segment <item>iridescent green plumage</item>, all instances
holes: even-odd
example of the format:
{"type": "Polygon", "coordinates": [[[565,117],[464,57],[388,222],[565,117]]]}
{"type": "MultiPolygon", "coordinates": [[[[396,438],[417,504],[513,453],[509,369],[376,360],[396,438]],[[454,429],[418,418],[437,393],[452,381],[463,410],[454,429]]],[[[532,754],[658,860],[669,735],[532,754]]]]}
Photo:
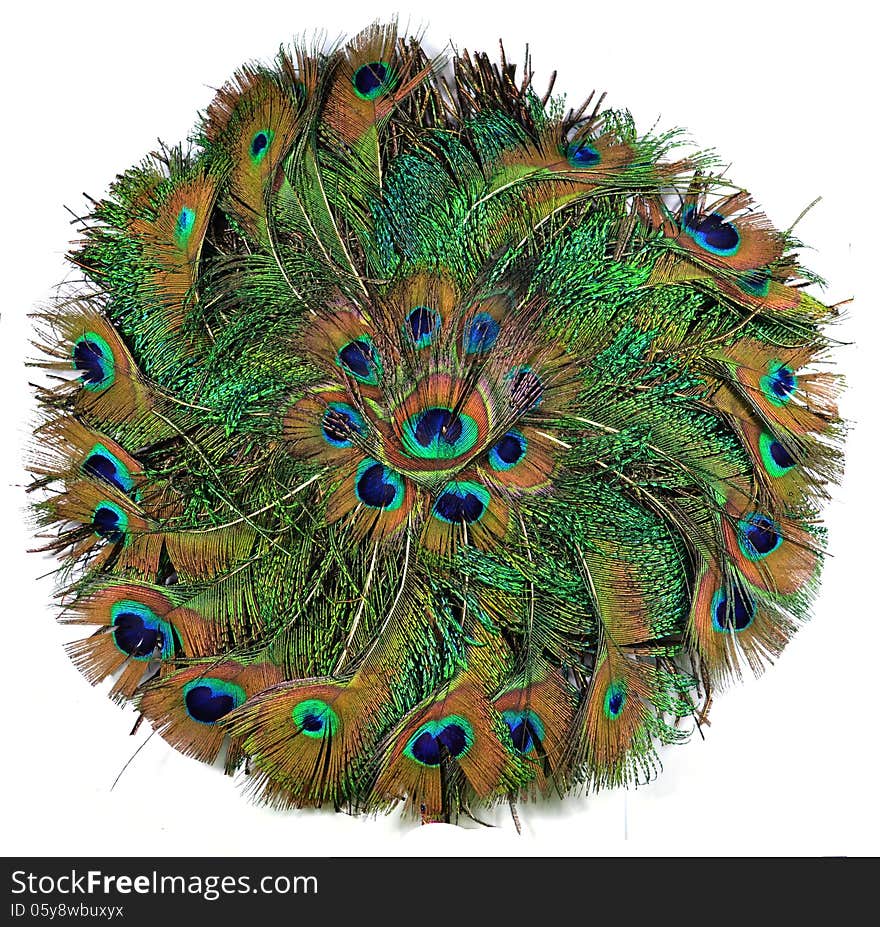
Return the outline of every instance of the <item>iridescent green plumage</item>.
{"type": "Polygon", "coordinates": [[[198,148],[165,151],[119,177],[71,257],[94,286],[51,314],[50,367],[80,374],[40,394],[47,413],[33,467],[38,484],[57,490],[37,505],[44,526],[59,525],[49,545],[66,555],[74,621],[98,625],[98,633],[71,648],[92,680],[122,669],[114,694],[132,700],[173,745],[212,761],[228,738],[227,769],[248,758],[254,787],[273,803],[375,809],[403,802],[426,819],[447,819],[480,803],[628,782],[654,769],[656,743],[682,739],[679,719],[698,715],[711,687],[773,658],[805,615],[822,555],[817,506],[839,467],[834,377],[810,370],[830,344],[820,328],[834,313],[803,291],[793,241],[752,209],[748,196],[713,176],[708,157],[672,158],[678,135],[640,136],[626,113],[563,106],[481,55],[456,57],[451,75],[392,27],[374,27],[332,52],[283,52],[272,66],[248,66],[220,91],[198,130],[198,148]]]}

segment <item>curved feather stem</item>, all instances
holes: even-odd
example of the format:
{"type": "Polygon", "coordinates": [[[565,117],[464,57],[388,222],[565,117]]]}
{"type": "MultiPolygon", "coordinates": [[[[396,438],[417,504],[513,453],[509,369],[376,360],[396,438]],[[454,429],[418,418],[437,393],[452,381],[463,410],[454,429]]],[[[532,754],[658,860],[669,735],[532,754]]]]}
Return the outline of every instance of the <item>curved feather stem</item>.
{"type": "Polygon", "coordinates": [[[355,615],[341,655],[334,669],[334,675],[338,675],[345,663],[349,648],[359,625],[366,603],[368,594],[372,581],[376,565],[379,546],[377,541],[373,546],[373,553],[369,570],[364,585],[357,611],[355,615]]]}

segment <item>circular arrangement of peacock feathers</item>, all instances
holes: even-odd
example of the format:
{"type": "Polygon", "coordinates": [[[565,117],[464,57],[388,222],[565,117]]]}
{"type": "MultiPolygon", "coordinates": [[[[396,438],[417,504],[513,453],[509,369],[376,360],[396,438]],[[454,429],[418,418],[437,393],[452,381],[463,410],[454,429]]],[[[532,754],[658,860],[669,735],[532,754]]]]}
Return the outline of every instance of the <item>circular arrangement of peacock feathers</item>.
{"type": "Polygon", "coordinates": [[[451,820],[482,805],[633,782],[653,775],[659,744],[680,740],[703,720],[712,688],[773,661],[808,612],[824,547],[817,511],[840,467],[836,377],[820,368],[832,342],[821,329],[836,313],[805,291],[816,279],[799,265],[793,235],[776,230],[744,191],[720,176],[707,154],[679,155],[680,133],[640,135],[630,116],[593,99],[573,109],[505,61],[466,52],[431,61],[417,40],[376,24],[343,46],[282,51],[272,65],[247,65],[216,94],[188,147],[165,148],[119,176],[85,220],[70,259],[85,278],[42,314],[45,381],[32,463],[41,533],[61,559],[62,620],[91,627],[69,652],[91,682],[112,678],[111,697],[133,704],[170,745],[207,763],[219,758],[271,804],[373,811],[400,804],[426,820],[451,820]]]}

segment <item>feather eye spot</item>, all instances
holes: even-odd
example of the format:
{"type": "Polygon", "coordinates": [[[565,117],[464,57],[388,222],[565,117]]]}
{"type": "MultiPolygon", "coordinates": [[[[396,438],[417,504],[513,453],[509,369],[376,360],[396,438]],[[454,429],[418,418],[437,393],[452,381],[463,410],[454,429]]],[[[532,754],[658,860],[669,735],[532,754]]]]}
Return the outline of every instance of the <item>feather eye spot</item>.
{"type": "Polygon", "coordinates": [[[78,339],[74,345],[72,354],[74,370],[80,371],[80,381],[85,389],[94,391],[101,390],[111,385],[115,376],[115,368],[112,350],[106,340],[95,333],[89,332],[78,339]]]}
{"type": "Polygon", "coordinates": [[[699,246],[713,254],[721,256],[732,256],[738,251],[741,241],[741,236],[735,226],[719,213],[712,213],[707,216],[699,216],[693,207],[688,207],[682,217],[682,228],[699,246]]]}
{"type": "Polygon", "coordinates": [[[437,311],[427,306],[416,306],[407,314],[404,326],[404,332],[408,342],[418,349],[423,348],[431,344],[441,326],[441,317],[437,311]]]}
{"type": "Polygon", "coordinates": [[[349,404],[338,402],[332,402],[328,406],[322,418],[321,427],[322,434],[327,443],[337,448],[348,448],[353,446],[355,436],[364,436],[366,432],[366,423],[363,417],[349,404]]]}
{"type": "Polygon", "coordinates": [[[117,648],[127,656],[137,660],[148,660],[168,657],[173,650],[173,632],[170,625],[156,616],[154,612],[141,602],[130,600],[124,600],[114,604],[111,610],[113,640],[117,648]]]}
{"type": "Polygon", "coordinates": [[[737,525],[739,538],[739,545],[742,552],[751,561],[764,559],[778,549],[783,539],[778,526],[772,519],[765,515],[752,512],[739,521],[737,525]]]}
{"type": "Polygon", "coordinates": [[[475,446],[479,436],[479,427],[473,417],[444,407],[429,407],[410,417],[404,424],[402,439],[403,447],[410,456],[420,459],[452,459],[467,453],[475,446]]]}
{"type": "Polygon", "coordinates": [[[625,683],[621,681],[615,681],[610,684],[606,691],[603,704],[604,713],[610,720],[615,720],[620,716],[627,700],[627,692],[625,683]]]}
{"type": "Polygon", "coordinates": [[[746,595],[738,586],[734,586],[730,597],[722,587],[715,594],[712,601],[712,621],[713,627],[717,632],[728,633],[735,633],[747,629],[752,623],[756,613],[756,603],[751,597],[746,595]]]}
{"type": "Polygon", "coordinates": [[[292,711],[292,718],[300,733],[307,737],[319,739],[335,735],[338,729],[339,723],[338,715],[328,703],[319,699],[308,699],[296,705],[292,711]]]}
{"type": "Polygon", "coordinates": [[[390,88],[392,81],[392,70],[386,62],[377,61],[362,65],[353,73],[352,84],[356,94],[362,99],[371,101],[382,95],[390,88]]]}
{"type": "Polygon", "coordinates": [[[92,529],[97,536],[106,540],[116,543],[123,540],[126,532],[128,519],[124,511],[117,505],[109,501],[101,501],[94,510],[91,521],[92,529]]]}
{"type": "Polygon", "coordinates": [[[498,339],[500,332],[500,326],[497,320],[488,313],[484,312],[477,312],[469,321],[465,328],[464,335],[464,348],[465,354],[475,354],[487,352],[494,346],[498,339]]]}
{"type": "Polygon", "coordinates": [[[205,677],[192,680],[185,685],[183,691],[184,704],[188,715],[192,720],[204,724],[214,724],[246,701],[246,691],[238,684],[215,678],[205,677]]]}
{"type": "Polygon", "coordinates": [[[489,464],[495,471],[506,471],[520,463],[525,457],[527,449],[527,441],[520,431],[513,430],[508,432],[489,450],[489,464]]]}
{"type": "Polygon", "coordinates": [[[127,494],[135,486],[127,467],[111,452],[101,444],[96,444],[80,466],[83,474],[91,478],[101,480],[127,494]]]}
{"type": "Polygon", "coordinates": [[[773,477],[780,477],[791,471],[796,466],[796,462],[784,445],[768,432],[762,432],[759,438],[759,448],[762,460],[767,471],[773,477]]]}
{"type": "Polygon", "coordinates": [[[737,285],[743,292],[752,297],[763,298],[769,294],[771,279],[770,273],[765,269],[759,269],[755,270],[751,270],[741,275],[737,280],[737,285]]]}
{"type": "Polygon", "coordinates": [[[587,168],[595,166],[601,162],[601,154],[596,148],[584,141],[571,141],[566,148],[566,157],[570,166],[574,168],[587,168]]]}
{"type": "Polygon", "coordinates": [[[375,385],[379,382],[381,367],[377,351],[373,342],[368,336],[363,336],[347,343],[337,352],[337,364],[347,373],[360,382],[370,385],[375,385]]]}
{"type": "Polygon", "coordinates": [[[403,477],[376,460],[368,458],[359,465],[355,480],[355,492],[358,500],[367,507],[392,511],[400,507],[404,499],[405,489],[403,477]]]}
{"type": "Polygon", "coordinates": [[[483,516],[490,503],[491,496],[487,488],[477,483],[461,481],[462,482],[450,482],[437,498],[432,509],[434,516],[443,522],[453,524],[471,524],[479,521],[483,516]]]}
{"type": "Polygon", "coordinates": [[[538,744],[544,739],[544,728],[540,719],[534,711],[509,709],[502,713],[502,717],[508,728],[515,750],[521,755],[525,755],[533,751],[538,744]]]}
{"type": "Polygon", "coordinates": [[[253,163],[258,164],[265,158],[272,140],[272,133],[268,130],[261,129],[254,134],[250,144],[250,156],[253,163]]]}
{"type": "Polygon", "coordinates": [[[768,368],[768,373],[761,378],[760,385],[762,392],[769,402],[776,406],[783,406],[789,402],[797,389],[798,382],[797,377],[792,368],[775,360],[768,368]]]}
{"type": "Polygon", "coordinates": [[[794,461],[781,443],[773,439],[769,446],[769,452],[775,464],[781,469],[787,470],[794,466],[794,461]]]}
{"type": "Polygon", "coordinates": [[[195,210],[185,205],[180,211],[176,220],[174,234],[175,240],[179,247],[185,247],[191,236],[195,225],[196,215],[195,210]]]}
{"type": "Polygon", "coordinates": [[[408,741],[404,751],[407,756],[424,766],[435,767],[440,765],[445,755],[453,759],[457,759],[466,754],[473,744],[474,736],[472,727],[466,719],[457,715],[451,715],[440,720],[429,721],[419,727],[408,741]]]}

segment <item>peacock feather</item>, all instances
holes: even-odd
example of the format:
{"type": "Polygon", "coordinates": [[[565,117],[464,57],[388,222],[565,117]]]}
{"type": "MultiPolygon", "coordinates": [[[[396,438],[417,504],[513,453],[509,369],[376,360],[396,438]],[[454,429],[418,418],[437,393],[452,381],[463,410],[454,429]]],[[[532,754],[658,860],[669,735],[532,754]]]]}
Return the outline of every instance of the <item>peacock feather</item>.
{"type": "Polygon", "coordinates": [[[818,510],[840,468],[837,377],[821,369],[832,343],[823,330],[837,313],[810,295],[791,232],[780,232],[704,153],[683,156],[680,133],[639,134],[630,116],[591,98],[576,108],[533,88],[531,70],[466,52],[435,61],[393,25],[374,25],[343,46],[284,49],[270,65],[247,64],[215,95],[188,146],[164,148],[120,175],[93,209],[70,256],[86,282],[41,315],[43,364],[54,375],[38,392],[44,415],[31,456],[44,545],[59,555],[63,620],[91,628],[69,653],[92,683],[113,676],[112,697],[132,702],[169,744],[200,760],[247,768],[252,789],[272,804],[373,811],[401,804],[426,820],[449,820],[481,805],[634,782],[656,769],[658,745],[683,739],[688,718],[703,721],[711,690],[772,662],[807,615],[823,554],[818,510]]]}

